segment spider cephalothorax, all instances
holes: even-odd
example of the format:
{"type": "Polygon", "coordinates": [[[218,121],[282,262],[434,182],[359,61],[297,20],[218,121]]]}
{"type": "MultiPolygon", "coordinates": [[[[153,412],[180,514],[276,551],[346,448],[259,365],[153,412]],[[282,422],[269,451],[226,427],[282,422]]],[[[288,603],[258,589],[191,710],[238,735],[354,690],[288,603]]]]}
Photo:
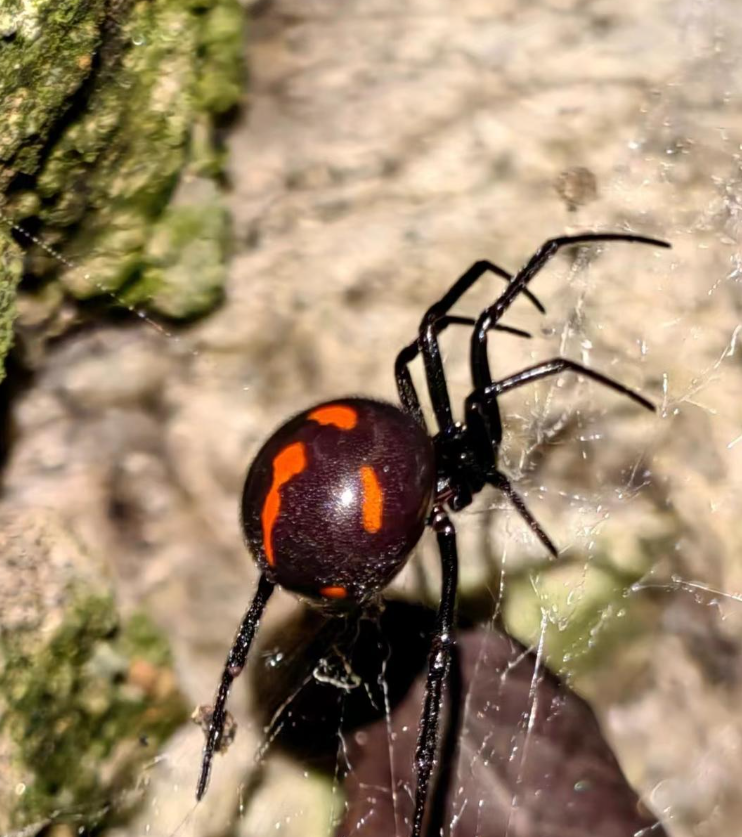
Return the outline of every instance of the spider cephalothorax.
{"type": "Polygon", "coordinates": [[[523,384],[566,371],[578,372],[629,397],[647,409],[655,409],[649,401],[610,378],[565,358],[553,358],[498,381],[492,379],[487,352],[488,333],[494,329],[529,336],[498,321],[521,293],[543,311],[526,285],[562,246],[591,242],[626,241],[669,247],[664,241],[626,234],[586,234],[547,240],[515,276],[487,261],[476,262],[423,316],[416,339],[399,352],[394,369],[402,407],[354,396],[312,406],[280,427],[261,448],[248,473],[241,503],[244,535],[261,572],[257,590],[228,655],[211,716],[197,790],[198,800],[206,791],[213,755],[223,745],[227,697],[233,679],[241,672],[263,611],[276,584],[329,607],[361,605],[378,595],[405,563],[427,524],[436,534],[442,565],[442,593],[430,653],[425,697],[418,736],[414,814],[410,828],[411,837],[421,836],[429,786],[437,752],[441,696],[450,665],[458,566],[455,530],[447,512],[464,509],[487,484],[504,493],[548,550],[556,556],[557,550],[498,467],[497,454],[503,437],[498,397],[523,384]],[[463,422],[454,421],[437,335],[450,325],[471,325],[470,366],[473,389],[465,400],[463,422]],[[506,279],[508,288],[475,320],[448,314],[462,295],[487,271],[506,279]],[[408,364],[420,353],[437,428],[434,434],[428,431],[408,364]]]}

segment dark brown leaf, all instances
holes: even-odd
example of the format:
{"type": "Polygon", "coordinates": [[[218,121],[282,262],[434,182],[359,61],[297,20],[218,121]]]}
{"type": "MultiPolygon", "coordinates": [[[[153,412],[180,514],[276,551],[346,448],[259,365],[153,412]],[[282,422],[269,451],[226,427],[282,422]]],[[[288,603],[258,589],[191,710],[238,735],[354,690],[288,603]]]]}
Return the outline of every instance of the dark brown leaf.
{"type": "MultiPolygon", "coordinates": [[[[544,668],[535,671],[535,656],[505,634],[490,628],[461,632],[457,639],[457,657],[448,698],[448,712],[438,785],[430,816],[429,833],[460,837],[606,837],[660,837],[666,833],[644,806],[627,782],[588,704],[544,668]]],[[[392,710],[390,723],[384,717],[346,737],[347,757],[351,767],[344,782],[349,809],[335,837],[385,837],[409,834],[414,786],[412,769],[424,683],[422,672],[399,704],[392,710]]]]}
{"type": "MultiPolygon", "coordinates": [[[[455,657],[445,701],[437,784],[429,801],[428,836],[471,837],[665,837],[665,832],[628,784],[588,704],[545,668],[536,669],[534,655],[495,626],[458,631],[455,657]]],[[[409,837],[415,787],[413,766],[433,612],[401,603],[389,603],[379,617],[324,620],[309,610],[297,624],[284,626],[271,643],[280,649],[280,664],[266,656],[267,666],[258,668],[254,682],[274,746],[283,746],[317,767],[342,774],[348,810],[334,837],[409,837]]]]}

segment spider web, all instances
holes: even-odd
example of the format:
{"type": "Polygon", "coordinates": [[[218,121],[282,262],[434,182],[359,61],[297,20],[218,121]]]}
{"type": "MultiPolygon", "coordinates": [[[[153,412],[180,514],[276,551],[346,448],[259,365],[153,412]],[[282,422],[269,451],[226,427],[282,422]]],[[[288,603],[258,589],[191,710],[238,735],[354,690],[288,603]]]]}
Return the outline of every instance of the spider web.
{"type": "MultiPolygon", "coordinates": [[[[655,418],[593,383],[565,376],[507,394],[502,465],[561,551],[559,562],[549,562],[516,513],[489,491],[456,518],[461,562],[461,617],[493,638],[505,627],[537,661],[507,759],[518,767],[504,803],[508,837],[524,836],[525,782],[538,742],[534,729],[545,710],[537,689],[548,665],[590,702],[630,782],[672,835],[736,835],[742,807],[737,787],[742,760],[738,463],[742,450],[739,409],[740,146],[740,24],[731,0],[670,4],[540,2],[529,6],[469,0],[453,8],[438,0],[323,4],[278,0],[253,7],[251,107],[230,138],[233,215],[237,240],[228,305],[199,325],[164,332],[144,323],[91,329],[60,342],[15,406],[15,443],[4,474],[4,503],[58,510],[75,536],[110,565],[121,607],[146,606],[174,647],[179,686],[192,705],[210,700],[229,640],[252,593],[254,570],[239,544],[235,502],[248,458],[272,427],[308,403],[358,391],[395,400],[392,366],[395,350],[413,335],[421,312],[476,258],[486,257],[515,270],[547,236],[585,229],[626,230],[671,239],[671,254],[620,243],[561,255],[532,285],[549,310],[543,318],[521,300],[506,320],[534,333],[530,342],[499,334],[491,340],[493,371],[500,376],[561,353],[634,386],[659,404],[655,418]]],[[[352,738],[369,732],[345,732],[350,695],[364,693],[383,721],[390,764],[395,763],[394,681],[383,652],[375,675],[357,662],[289,597],[278,594],[257,639],[254,672],[235,687],[229,704],[239,723],[236,742],[217,762],[205,802],[192,804],[202,741],[198,728],[186,725],[141,770],[135,790],[142,797],[135,817],[108,830],[123,835],[331,835],[344,810],[344,777],[357,770],[352,738]],[[306,730],[304,752],[287,751],[281,736],[309,710],[301,695],[320,682],[340,716],[327,715],[330,757],[315,757],[320,744],[306,730]]],[[[438,577],[434,544],[427,538],[389,595],[400,602],[437,603],[438,577]]],[[[467,784],[464,767],[488,768],[482,746],[450,775],[458,806],[445,834],[462,835],[461,810],[491,805],[491,792],[467,784]]],[[[468,390],[467,333],[452,327],[442,340],[451,389],[459,404],[468,390]]],[[[498,290],[484,278],[456,311],[475,315],[498,290]]],[[[486,675],[476,669],[464,684],[462,726],[466,725],[486,675]]],[[[494,725],[501,708],[495,699],[482,713],[494,725]]],[[[111,804],[128,810],[130,788],[111,804]]],[[[368,786],[369,801],[393,790],[368,786]]]]}

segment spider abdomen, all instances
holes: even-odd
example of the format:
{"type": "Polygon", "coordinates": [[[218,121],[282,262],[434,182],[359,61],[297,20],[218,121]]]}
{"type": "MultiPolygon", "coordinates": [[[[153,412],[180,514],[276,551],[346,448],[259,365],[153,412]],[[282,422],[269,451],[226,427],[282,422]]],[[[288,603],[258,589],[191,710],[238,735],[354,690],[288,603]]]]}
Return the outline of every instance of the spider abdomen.
{"type": "Polygon", "coordinates": [[[361,398],[349,398],[316,405],[283,424],[260,449],[247,475],[242,498],[242,520],[245,537],[255,559],[271,580],[294,592],[316,599],[361,601],[384,588],[399,571],[422,534],[431,505],[435,481],[433,442],[413,418],[390,403],[361,398]]]}

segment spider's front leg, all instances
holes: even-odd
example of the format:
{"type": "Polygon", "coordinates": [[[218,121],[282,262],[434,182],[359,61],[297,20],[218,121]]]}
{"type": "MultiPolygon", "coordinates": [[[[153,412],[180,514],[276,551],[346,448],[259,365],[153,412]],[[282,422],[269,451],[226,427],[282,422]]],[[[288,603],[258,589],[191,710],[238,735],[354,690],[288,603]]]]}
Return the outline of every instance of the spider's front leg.
{"type": "Polygon", "coordinates": [[[605,375],[576,362],[560,357],[556,357],[523,370],[509,377],[493,383],[484,388],[482,395],[484,401],[487,402],[508,391],[528,383],[566,371],[572,371],[590,378],[619,393],[627,396],[646,409],[652,412],[656,410],[655,406],[646,398],[615,380],[605,375]]]}
{"type": "Polygon", "coordinates": [[[547,240],[534,254],[525,265],[512,279],[507,288],[495,302],[481,313],[477,320],[470,344],[470,363],[474,389],[483,389],[492,383],[492,378],[487,353],[487,334],[502,317],[518,296],[526,293],[528,284],[562,248],[578,244],[608,242],[614,241],[645,244],[669,249],[670,244],[664,241],[639,235],[619,233],[588,233],[572,236],[563,236],[547,240]]]}
{"type": "Polygon", "coordinates": [[[436,533],[442,566],[442,586],[441,599],[429,655],[424,704],[420,725],[415,759],[416,777],[415,801],[411,837],[421,837],[422,829],[433,769],[435,767],[439,736],[441,702],[444,685],[447,680],[451,662],[458,573],[458,563],[455,528],[441,505],[433,507],[429,524],[436,533]]]}
{"type": "Polygon", "coordinates": [[[467,424],[472,427],[483,427],[479,434],[489,433],[493,445],[498,447],[501,442],[498,397],[511,390],[529,383],[567,371],[583,375],[617,392],[630,398],[649,411],[655,411],[655,406],[643,396],[611,378],[574,361],[560,357],[556,357],[527,368],[511,376],[476,389],[467,398],[465,404],[467,424]]]}
{"type": "MultiPolygon", "coordinates": [[[[395,376],[400,400],[406,412],[412,415],[422,427],[426,427],[418,395],[411,376],[409,365],[417,356],[421,352],[418,338],[398,352],[395,363],[395,376]]],[[[435,325],[438,335],[451,325],[460,325],[475,326],[474,318],[451,315],[445,315],[436,320],[435,325]]],[[[493,325],[492,329],[529,339],[532,335],[524,330],[500,324],[493,325]]]]}
{"type": "MultiPolygon", "coordinates": [[[[436,303],[429,307],[422,319],[416,340],[401,351],[397,357],[395,371],[400,398],[406,411],[413,415],[420,424],[424,426],[422,411],[408,368],[409,363],[421,352],[423,356],[427,385],[436,419],[440,432],[454,424],[453,417],[437,336],[450,324],[475,325],[470,318],[447,315],[450,309],[470,287],[487,272],[491,272],[508,282],[512,281],[511,274],[489,261],[481,260],[471,266],[436,303]]],[[[538,299],[524,287],[521,291],[540,312],[545,311],[538,299]]],[[[493,328],[524,336],[531,336],[518,329],[493,324],[493,328]]]]}

